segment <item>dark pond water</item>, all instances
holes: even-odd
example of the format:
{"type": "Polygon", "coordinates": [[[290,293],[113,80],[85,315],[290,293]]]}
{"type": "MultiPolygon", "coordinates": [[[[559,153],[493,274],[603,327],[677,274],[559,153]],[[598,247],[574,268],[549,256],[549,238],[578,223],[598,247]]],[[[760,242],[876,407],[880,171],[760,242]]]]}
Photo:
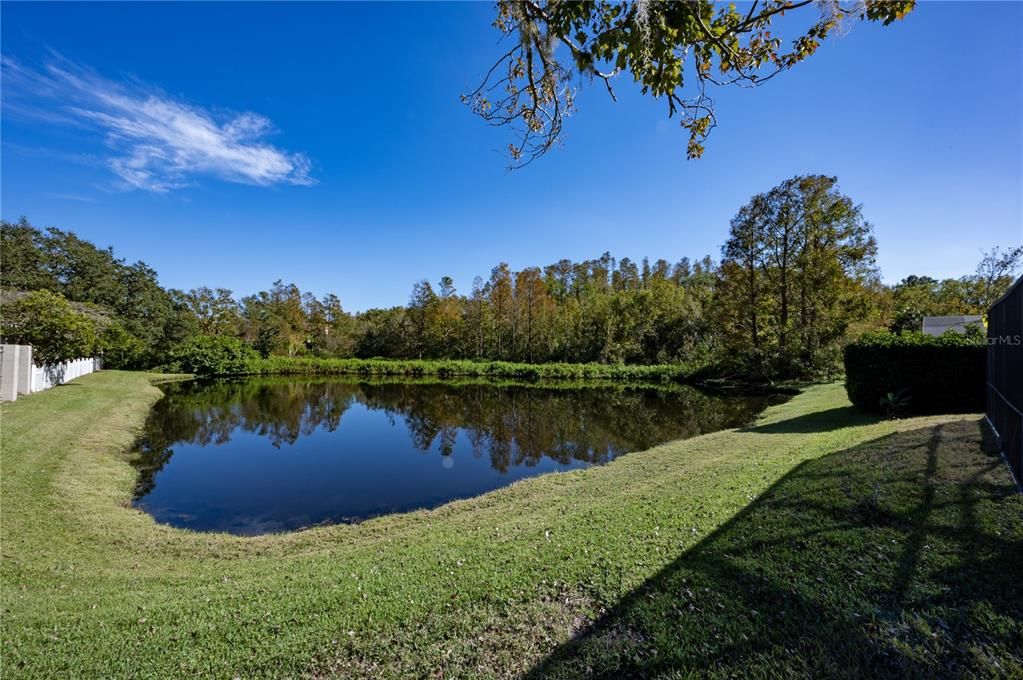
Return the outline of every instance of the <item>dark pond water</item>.
{"type": "Polygon", "coordinates": [[[511,386],[481,383],[358,382],[353,380],[276,378],[179,383],[162,386],[167,395],[155,405],[137,463],[139,478],[135,504],[161,522],[184,528],[250,535],[291,530],[323,523],[350,522],[389,513],[434,507],[454,499],[472,497],[526,477],[605,463],[621,455],[667,441],[749,423],[767,404],[769,398],[711,395],[686,387],[645,387],[616,384],[511,386]]]}

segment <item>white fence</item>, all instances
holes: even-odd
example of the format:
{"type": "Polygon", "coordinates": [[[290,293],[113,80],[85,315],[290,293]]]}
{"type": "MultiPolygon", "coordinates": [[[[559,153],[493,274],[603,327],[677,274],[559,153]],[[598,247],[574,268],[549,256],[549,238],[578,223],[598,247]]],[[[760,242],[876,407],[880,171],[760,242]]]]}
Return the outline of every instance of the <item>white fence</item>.
{"type": "Polygon", "coordinates": [[[38,392],[70,381],[98,370],[99,358],[82,358],[58,364],[39,367],[32,364],[31,392],[38,392]]]}
{"type": "Polygon", "coordinates": [[[13,401],[20,395],[25,395],[45,390],[101,369],[101,362],[100,358],[81,358],[57,364],[50,364],[39,367],[32,362],[32,347],[25,345],[5,345],[0,345],[0,400],[13,401]]]}

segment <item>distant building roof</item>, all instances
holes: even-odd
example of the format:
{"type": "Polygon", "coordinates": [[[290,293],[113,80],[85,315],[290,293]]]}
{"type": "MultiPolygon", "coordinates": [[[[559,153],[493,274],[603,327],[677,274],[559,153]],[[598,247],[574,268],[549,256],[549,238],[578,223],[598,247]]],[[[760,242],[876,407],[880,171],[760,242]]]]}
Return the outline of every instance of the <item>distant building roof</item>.
{"type": "Polygon", "coordinates": [[[961,333],[965,332],[966,326],[970,324],[982,323],[982,315],[960,315],[958,316],[929,316],[923,318],[922,327],[922,332],[927,335],[938,336],[951,329],[961,333]]]}

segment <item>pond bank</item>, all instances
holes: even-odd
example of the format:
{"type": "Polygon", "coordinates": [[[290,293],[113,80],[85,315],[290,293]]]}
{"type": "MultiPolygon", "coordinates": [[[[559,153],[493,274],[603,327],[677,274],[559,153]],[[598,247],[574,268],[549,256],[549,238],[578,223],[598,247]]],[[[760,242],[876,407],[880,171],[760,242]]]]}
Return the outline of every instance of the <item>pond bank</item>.
{"type": "Polygon", "coordinates": [[[570,380],[593,379],[668,382],[685,380],[685,369],[679,365],[638,365],[583,363],[557,363],[535,364],[495,361],[416,359],[339,359],[308,357],[275,357],[256,360],[252,365],[252,373],[285,375],[292,374],[355,374],[379,376],[409,376],[476,377],[503,380],[509,379],[530,381],[537,380],[570,380]]]}
{"type": "Polygon", "coordinates": [[[388,514],[437,507],[453,500],[471,498],[529,477],[594,466],[667,442],[753,423],[762,410],[781,397],[710,394],[680,383],[643,383],[603,380],[513,381],[461,378],[294,374],[194,381],[162,387],[166,395],[152,410],[136,465],[140,472],[136,504],[160,522],[187,529],[255,535],[344,522],[353,523],[388,514]]]}
{"type": "Polygon", "coordinates": [[[136,479],[126,454],[159,392],[145,374],[105,371],[3,407],[1,547],[4,667],[24,677],[83,676],[279,677],[283,675],[511,677],[532,671],[537,676],[578,676],[593,671],[651,673],[676,670],[769,675],[864,671],[925,674],[1019,674],[1019,581],[1006,566],[1021,557],[1023,504],[1000,460],[983,453],[977,418],[957,415],[882,421],[850,409],[841,385],[816,386],[769,410],[756,426],[718,432],[624,456],[610,465],[526,480],[489,494],[437,508],[347,525],[252,538],[187,532],[158,525],[146,514],[127,508],[136,479]]]}
{"type": "Polygon", "coordinates": [[[704,369],[692,371],[688,366],[676,364],[635,365],[592,363],[551,363],[535,364],[514,362],[443,359],[338,359],[334,358],[274,356],[253,361],[244,375],[345,375],[392,378],[462,380],[473,379],[522,384],[540,381],[607,381],[666,385],[686,384],[715,392],[770,395],[774,394],[789,395],[798,393],[801,383],[711,377],[715,373],[704,369]]]}

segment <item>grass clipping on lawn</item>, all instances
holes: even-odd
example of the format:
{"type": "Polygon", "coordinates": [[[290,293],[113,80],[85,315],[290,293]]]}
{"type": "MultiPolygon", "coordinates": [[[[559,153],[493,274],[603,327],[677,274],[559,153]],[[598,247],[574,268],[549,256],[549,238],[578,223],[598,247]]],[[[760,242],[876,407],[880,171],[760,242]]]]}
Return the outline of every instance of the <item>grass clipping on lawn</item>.
{"type": "Polygon", "coordinates": [[[31,677],[276,677],[292,675],[355,677],[584,677],[703,673],[711,675],[1020,675],[1023,644],[1023,502],[1000,459],[982,446],[982,430],[975,415],[882,420],[852,410],[840,385],[813,386],[784,405],[770,408],[756,427],[719,432],[631,454],[602,467],[529,479],[474,499],[367,522],[252,538],[188,532],[163,526],[128,506],[136,474],[128,462],[133,441],[159,391],[145,374],[105,371],[0,408],[0,528],[3,668],[12,675],[31,677]]]}

